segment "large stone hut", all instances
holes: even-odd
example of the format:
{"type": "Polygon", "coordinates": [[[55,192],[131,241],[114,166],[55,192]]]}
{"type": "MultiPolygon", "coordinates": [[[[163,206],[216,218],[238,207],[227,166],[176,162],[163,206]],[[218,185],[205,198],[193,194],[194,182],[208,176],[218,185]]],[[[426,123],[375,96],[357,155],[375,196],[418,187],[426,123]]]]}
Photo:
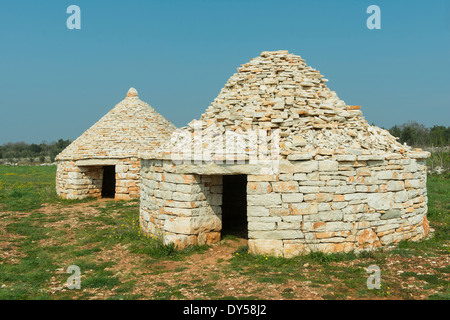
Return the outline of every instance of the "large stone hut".
{"type": "Polygon", "coordinates": [[[138,157],[138,152],[151,150],[160,146],[164,140],[168,139],[176,127],[167,120],[149,105],[139,99],[136,89],[130,88],[125,99],[118,104],[56,157],[57,164],[56,189],[59,196],[69,199],[78,199],[86,197],[102,197],[124,200],[139,198],[140,190],[140,161],[138,157]]]}
{"type": "Polygon", "coordinates": [[[400,144],[388,131],[368,124],[358,106],[348,105],[326,86],[327,80],[316,70],[306,65],[302,58],[286,51],[264,52],[239,68],[199,120],[195,120],[172,134],[172,139],[157,152],[142,153],[142,165],[140,222],[144,231],[161,236],[166,243],[174,242],[179,248],[195,244],[209,244],[219,241],[226,232],[248,237],[249,252],[288,257],[313,251],[336,252],[375,248],[405,239],[418,240],[427,235],[429,226],[426,216],[427,210],[426,172],[425,160],[430,153],[400,144]]]}

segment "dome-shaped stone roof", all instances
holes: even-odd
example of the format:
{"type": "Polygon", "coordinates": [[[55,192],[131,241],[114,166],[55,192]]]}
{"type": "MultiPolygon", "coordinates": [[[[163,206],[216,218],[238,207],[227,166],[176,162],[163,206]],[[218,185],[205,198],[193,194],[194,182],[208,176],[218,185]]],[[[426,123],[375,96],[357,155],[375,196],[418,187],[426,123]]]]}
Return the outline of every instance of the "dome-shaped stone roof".
{"type": "Polygon", "coordinates": [[[230,77],[224,87],[199,120],[193,120],[188,127],[179,129],[179,135],[173,135],[172,141],[165,145],[161,150],[165,156],[180,143],[179,136],[194,135],[194,129],[201,129],[201,139],[197,138],[203,148],[214,148],[217,143],[217,136],[227,131],[243,134],[260,129],[267,130],[268,137],[273,132],[277,131],[279,135],[279,153],[281,157],[294,160],[317,155],[339,155],[356,152],[361,155],[361,150],[365,150],[363,154],[378,154],[403,153],[411,151],[409,147],[402,145],[386,130],[368,124],[364,118],[359,106],[349,106],[325,85],[327,81],[316,69],[309,67],[301,57],[285,51],[263,51],[261,55],[242,65],[234,75],[230,77]]]}
{"type": "Polygon", "coordinates": [[[79,137],[57,156],[56,160],[72,160],[102,158],[119,158],[136,157],[140,151],[150,151],[160,146],[165,140],[169,139],[171,134],[176,128],[173,124],[166,119],[148,104],[139,99],[137,89],[130,88],[125,99],[119,103],[96,123],[79,137]]]}

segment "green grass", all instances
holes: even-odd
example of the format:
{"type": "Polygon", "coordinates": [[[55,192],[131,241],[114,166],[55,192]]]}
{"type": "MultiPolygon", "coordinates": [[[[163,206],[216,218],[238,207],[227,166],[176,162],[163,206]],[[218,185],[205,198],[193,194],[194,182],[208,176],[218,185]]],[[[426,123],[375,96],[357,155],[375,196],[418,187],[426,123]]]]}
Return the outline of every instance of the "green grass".
{"type": "MultiPolygon", "coordinates": [[[[237,272],[243,275],[251,275],[259,282],[263,283],[280,284],[286,283],[289,279],[308,280],[312,282],[312,286],[325,286],[331,283],[335,284],[333,288],[334,293],[325,295],[324,299],[343,299],[352,291],[357,292],[357,296],[365,298],[376,297],[389,298],[394,290],[401,293],[402,289],[398,284],[391,281],[384,281],[382,288],[378,290],[370,290],[366,288],[366,280],[368,276],[365,271],[368,266],[374,264],[384,268],[387,259],[394,256],[407,257],[433,257],[441,255],[448,255],[450,251],[449,243],[450,237],[450,180],[445,178],[433,176],[428,178],[428,218],[435,232],[432,237],[418,242],[402,241],[391,251],[382,249],[369,252],[332,253],[328,254],[321,252],[312,252],[306,255],[287,259],[287,258],[248,254],[248,247],[242,247],[236,251],[226,272],[237,272]],[[338,262],[350,262],[356,260],[360,261],[355,267],[337,266],[338,262]]],[[[450,290],[448,281],[443,280],[448,271],[448,267],[439,269],[436,275],[416,275],[417,279],[424,280],[427,284],[423,289],[435,289],[439,292],[432,295],[431,299],[448,299],[450,290]]],[[[283,297],[292,297],[292,293],[282,292],[283,297]]]]}
{"type": "Polygon", "coordinates": [[[55,190],[55,182],[56,166],[0,166],[0,205],[4,205],[4,210],[19,211],[27,211],[39,208],[42,203],[57,201],[58,199],[55,190]]]}
{"type": "MultiPolygon", "coordinates": [[[[160,281],[153,297],[133,292],[141,279],[131,272],[124,276],[114,270],[120,267],[120,260],[101,258],[104,252],[120,247],[137,257],[135,270],[143,270],[155,279],[170,272],[178,280],[190,270],[186,264],[169,270],[157,263],[164,261],[188,261],[189,254],[205,252],[208,246],[196,246],[177,251],[173,245],[163,245],[162,240],[142,233],[139,226],[139,201],[123,201],[93,202],[89,205],[98,209],[98,215],[86,216],[81,212],[75,213],[77,224],[63,222],[59,228],[52,225],[62,219],[60,212],[46,214],[36,210],[44,203],[53,203],[61,207],[92,200],[73,201],[58,199],[55,192],[55,167],[12,167],[0,166],[0,218],[7,232],[15,236],[1,249],[19,254],[14,261],[8,258],[0,258],[0,299],[88,299],[96,297],[96,292],[109,292],[109,299],[184,299],[186,290],[194,290],[206,299],[267,298],[266,286],[277,289],[295,280],[298,287],[307,286],[325,291],[323,299],[345,299],[349,297],[368,298],[389,298],[393,295],[407,299],[409,291],[402,286],[402,282],[413,279],[424,290],[428,290],[430,299],[450,299],[450,291],[448,277],[450,270],[448,266],[431,268],[432,272],[407,271],[400,275],[389,272],[389,261],[403,258],[401,267],[408,268],[411,259],[447,256],[450,252],[450,179],[434,176],[428,176],[428,217],[431,227],[435,229],[433,236],[428,239],[416,242],[402,241],[392,250],[383,249],[370,252],[325,254],[321,252],[313,252],[303,256],[288,258],[249,254],[246,246],[239,247],[230,260],[217,259],[217,270],[173,284],[160,281]],[[238,296],[232,296],[216,283],[230,276],[251,279],[258,287],[238,296]],[[64,272],[69,265],[78,265],[82,272],[82,291],[72,290],[50,293],[48,288],[62,286],[70,275],[64,272]],[[367,274],[365,268],[376,263],[382,270],[382,290],[370,290],[366,288],[367,274]],[[21,215],[10,212],[20,211],[21,215]]],[[[299,299],[291,287],[280,290],[280,296],[287,299],[299,299]]],[[[229,237],[230,242],[237,239],[229,237]]]]}
{"type": "Polygon", "coordinates": [[[0,211],[28,211],[40,208],[43,203],[49,203],[60,202],[65,204],[85,202],[94,200],[91,198],[80,200],[63,200],[58,197],[55,190],[55,184],[56,166],[0,166],[0,211]]]}
{"type": "Polygon", "coordinates": [[[11,264],[6,261],[0,264],[0,283],[7,285],[2,291],[0,288],[0,299],[44,299],[48,298],[47,293],[41,289],[49,280],[51,276],[50,270],[55,268],[54,261],[51,254],[46,249],[36,245],[37,241],[48,238],[49,229],[41,226],[39,222],[42,217],[38,214],[33,214],[24,217],[18,222],[10,223],[7,227],[7,231],[15,233],[23,237],[21,241],[17,241],[19,249],[24,256],[19,261],[17,264],[11,264]]]}

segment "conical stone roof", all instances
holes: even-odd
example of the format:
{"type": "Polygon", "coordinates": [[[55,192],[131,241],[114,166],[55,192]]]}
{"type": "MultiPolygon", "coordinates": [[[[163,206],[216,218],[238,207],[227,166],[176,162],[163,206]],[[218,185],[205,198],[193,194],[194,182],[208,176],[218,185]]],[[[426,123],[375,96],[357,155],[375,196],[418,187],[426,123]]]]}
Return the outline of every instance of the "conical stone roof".
{"type": "Polygon", "coordinates": [[[201,144],[202,149],[214,148],[218,133],[223,134],[227,131],[241,133],[262,129],[267,130],[269,137],[271,132],[277,131],[279,135],[279,153],[282,158],[295,160],[323,154],[328,156],[336,154],[375,154],[406,153],[411,151],[409,147],[401,144],[386,130],[370,125],[364,118],[359,106],[349,106],[325,85],[327,80],[315,69],[307,65],[301,57],[285,51],[265,51],[259,56],[242,65],[238,70],[227,82],[217,97],[202,115],[200,121],[194,120],[187,127],[176,130],[180,135],[173,135],[172,139],[160,152],[161,157],[165,157],[182,142],[176,137],[189,135],[201,144]],[[201,127],[201,138],[194,138],[201,127]]]}
{"type": "Polygon", "coordinates": [[[161,146],[164,141],[170,138],[171,133],[177,128],[174,125],[157,112],[151,106],[139,99],[138,94],[136,89],[130,88],[125,99],[119,103],[96,123],[73,142],[55,158],[58,160],[72,160],[104,158],[123,158],[136,157],[140,151],[151,151],[161,146]]]}

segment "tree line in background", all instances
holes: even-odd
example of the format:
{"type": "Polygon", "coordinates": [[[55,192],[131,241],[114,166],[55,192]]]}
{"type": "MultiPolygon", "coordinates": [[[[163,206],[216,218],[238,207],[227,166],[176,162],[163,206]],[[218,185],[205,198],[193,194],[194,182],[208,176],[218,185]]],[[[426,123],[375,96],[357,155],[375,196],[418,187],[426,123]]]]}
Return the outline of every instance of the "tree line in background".
{"type": "Polygon", "coordinates": [[[416,122],[410,122],[400,125],[396,125],[388,130],[393,136],[398,137],[401,144],[405,143],[410,146],[424,148],[435,148],[449,146],[450,144],[450,127],[440,126],[435,125],[431,128],[427,128],[423,125],[416,122]]]}
{"type": "MultiPolygon", "coordinates": [[[[446,171],[450,171],[450,127],[440,126],[436,125],[430,128],[416,122],[410,122],[403,124],[394,126],[388,130],[392,135],[399,138],[399,142],[414,147],[418,147],[431,152],[432,156],[428,159],[427,164],[432,170],[436,168],[441,168],[446,171]]],[[[55,157],[73,141],[60,139],[56,142],[48,143],[44,142],[37,144],[34,143],[30,144],[23,142],[7,143],[0,146],[0,162],[29,162],[33,163],[40,162],[54,162],[55,157]]]]}
{"type": "Polygon", "coordinates": [[[440,126],[436,125],[430,128],[428,128],[421,124],[412,121],[401,125],[396,125],[388,130],[393,136],[398,137],[400,143],[405,143],[410,146],[414,147],[418,147],[431,152],[431,156],[427,160],[427,165],[431,173],[445,174],[450,175],[450,127],[440,126]]]}
{"type": "Polygon", "coordinates": [[[45,141],[39,144],[32,143],[32,144],[24,143],[26,142],[7,143],[0,146],[0,160],[4,160],[6,162],[14,162],[25,161],[33,163],[38,162],[42,163],[47,162],[54,162],[56,156],[69,145],[73,141],[60,139],[56,142],[46,143],[45,141]]]}

